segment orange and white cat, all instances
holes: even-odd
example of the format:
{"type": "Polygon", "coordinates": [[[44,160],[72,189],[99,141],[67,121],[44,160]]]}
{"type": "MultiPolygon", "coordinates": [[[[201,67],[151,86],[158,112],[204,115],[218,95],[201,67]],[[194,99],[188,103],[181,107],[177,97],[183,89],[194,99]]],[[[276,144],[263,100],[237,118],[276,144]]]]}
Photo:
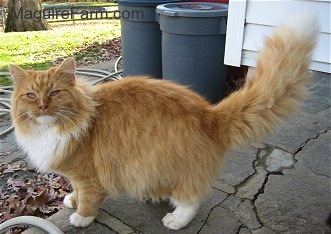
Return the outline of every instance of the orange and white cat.
{"type": "Polygon", "coordinates": [[[296,111],[306,91],[306,84],[311,75],[308,69],[316,39],[317,29],[314,21],[299,19],[300,23],[296,21],[284,24],[268,39],[257,60],[256,69],[250,71],[245,86],[216,105],[211,105],[202,97],[188,88],[165,80],[157,80],[146,77],[132,77],[117,81],[92,86],[75,77],[75,61],[71,58],[67,59],[60,65],[45,71],[26,70],[14,65],[10,65],[10,70],[15,83],[15,89],[12,96],[12,117],[18,142],[39,170],[47,172],[57,172],[69,178],[74,188],[73,193],[65,197],[64,205],[78,209],[69,217],[72,225],[85,227],[93,221],[99,206],[107,194],[119,195],[124,194],[137,198],[169,199],[175,207],[174,211],[165,215],[163,222],[166,227],[176,230],[185,227],[196,215],[201,200],[208,192],[221,167],[224,154],[238,146],[244,145],[260,139],[276,125],[296,111]]]}

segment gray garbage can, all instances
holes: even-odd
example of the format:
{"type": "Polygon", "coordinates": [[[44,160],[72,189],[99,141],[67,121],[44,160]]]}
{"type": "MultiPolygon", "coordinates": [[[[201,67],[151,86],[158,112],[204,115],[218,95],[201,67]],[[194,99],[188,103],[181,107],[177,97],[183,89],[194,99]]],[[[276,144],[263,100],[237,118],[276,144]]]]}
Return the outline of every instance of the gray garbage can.
{"type": "Polygon", "coordinates": [[[155,10],[157,5],[171,2],[175,2],[175,0],[118,0],[120,14],[122,51],[123,61],[123,76],[134,75],[149,75],[158,78],[162,78],[161,38],[161,32],[156,18],[156,14],[155,10]]]}
{"type": "Polygon", "coordinates": [[[208,100],[214,103],[224,97],[227,68],[224,64],[224,53],[228,7],[226,4],[202,2],[182,2],[180,3],[173,3],[158,5],[156,11],[159,15],[159,22],[162,33],[162,73],[163,79],[169,79],[188,86],[202,95],[208,100]]]}

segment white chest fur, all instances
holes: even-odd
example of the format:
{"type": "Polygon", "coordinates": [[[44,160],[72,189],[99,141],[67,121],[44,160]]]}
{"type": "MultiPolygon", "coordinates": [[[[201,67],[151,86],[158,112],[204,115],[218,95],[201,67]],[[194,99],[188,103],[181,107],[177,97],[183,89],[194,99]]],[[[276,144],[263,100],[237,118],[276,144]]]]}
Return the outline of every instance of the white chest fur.
{"type": "Polygon", "coordinates": [[[46,120],[48,121],[41,120],[31,131],[31,133],[27,135],[23,135],[16,131],[16,135],[18,143],[27,154],[31,161],[39,170],[43,171],[47,171],[53,160],[63,152],[70,139],[70,135],[66,136],[60,135],[57,130],[52,121],[46,120]]]}

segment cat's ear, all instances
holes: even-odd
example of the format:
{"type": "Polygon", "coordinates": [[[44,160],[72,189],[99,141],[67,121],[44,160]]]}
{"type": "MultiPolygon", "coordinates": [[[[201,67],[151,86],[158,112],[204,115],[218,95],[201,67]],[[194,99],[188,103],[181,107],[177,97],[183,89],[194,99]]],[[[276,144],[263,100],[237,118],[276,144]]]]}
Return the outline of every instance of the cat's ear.
{"type": "Polygon", "coordinates": [[[15,83],[16,84],[25,80],[26,76],[26,74],[25,70],[18,66],[13,64],[10,64],[9,66],[9,70],[11,74],[11,76],[15,83]]]}
{"type": "Polygon", "coordinates": [[[76,62],[74,58],[66,58],[56,69],[56,74],[57,72],[60,76],[59,77],[65,82],[74,86],[76,77],[75,78],[76,66],[76,62]]]}

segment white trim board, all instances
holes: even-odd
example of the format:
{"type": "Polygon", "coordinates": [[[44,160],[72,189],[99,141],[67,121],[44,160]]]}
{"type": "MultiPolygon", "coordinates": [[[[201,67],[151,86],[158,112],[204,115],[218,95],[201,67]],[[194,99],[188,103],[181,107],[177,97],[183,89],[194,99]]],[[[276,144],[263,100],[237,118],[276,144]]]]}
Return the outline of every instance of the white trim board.
{"type": "Polygon", "coordinates": [[[331,73],[331,27],[330,23],[331,5],[331,1],[295,0],[279,1],[237,0],[231,0],[229,4],[229,11],[225,50],[224,63],[228,65],[235,66],[246,65],[251,66],[255,66],[255,56],[262,46],[266,36],[270,35],[275,27],[285,20],[291,13],[306,12],[317,15],[320,26],[319,40],[313,54],[311,69],[324,72],[331,73]]]}

